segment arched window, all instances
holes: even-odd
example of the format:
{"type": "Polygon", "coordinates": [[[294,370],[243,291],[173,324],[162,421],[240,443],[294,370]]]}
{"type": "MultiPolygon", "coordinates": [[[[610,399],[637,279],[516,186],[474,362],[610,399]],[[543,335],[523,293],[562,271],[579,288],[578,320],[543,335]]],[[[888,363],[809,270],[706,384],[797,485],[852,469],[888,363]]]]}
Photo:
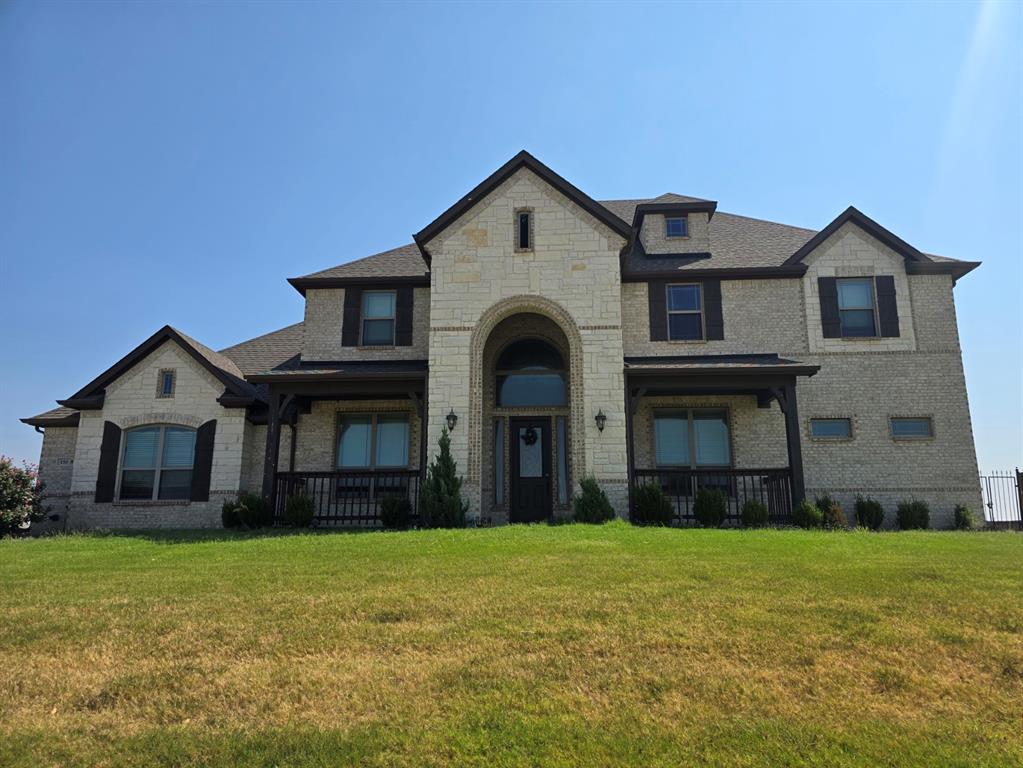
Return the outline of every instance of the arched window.
{"type": "Polygon", "coordinates": [[[548,406],[563,406],[567,404],[567,395],[564,360],[560,352],[547,342],[537,339],[524,339],[511,343],[500,355],[496,364],[497,384],[497,405],[503,407],[548,406]]]}
{"type": "Polygon", "coordinates": [[[195,447],[196,431],[187,427],[167,425],[151,425],[125,431],[122,448],[119,499],[126,500],[186,500],[190,498],[195,447]]]}

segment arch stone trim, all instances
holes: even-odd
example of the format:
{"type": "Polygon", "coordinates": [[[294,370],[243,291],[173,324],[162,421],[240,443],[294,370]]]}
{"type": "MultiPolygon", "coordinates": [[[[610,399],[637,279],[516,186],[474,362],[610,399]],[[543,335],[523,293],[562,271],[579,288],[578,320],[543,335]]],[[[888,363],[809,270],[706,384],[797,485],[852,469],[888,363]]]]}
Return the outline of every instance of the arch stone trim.
{"type": "Polygon", "coordinates": [[[473,329],[470,338],[469,438],[468,453],[467,482],[476,488],[476,493],[482,494],[483,421],[484,407],[484,353],[488,339],[499,323],[515,315],[530,313],[546,317],[560,328],[568,342],[569,402],[571,431],[570,436],[571,462],[578,477],[585,472],[585,428],[583,343],[579,328],[567,310],[555,301],[542,296],[524,294],[505,298],[495,303],[483,312],[473,329]]]}

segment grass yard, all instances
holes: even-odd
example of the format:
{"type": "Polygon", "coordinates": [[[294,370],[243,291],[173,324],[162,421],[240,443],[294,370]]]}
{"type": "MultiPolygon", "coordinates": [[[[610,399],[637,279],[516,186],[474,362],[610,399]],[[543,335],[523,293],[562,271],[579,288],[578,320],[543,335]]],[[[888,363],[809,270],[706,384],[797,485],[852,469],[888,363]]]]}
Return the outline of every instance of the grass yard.
{"type": "Polygon", "coordinates": [[[485,530],[261,536],[217,532],[0,541],[0,766],[243,765],[288,766],[680,766],[684,765],[961,766],[1023,765],[1023,534],[897,533],[893,534],[640,529],[617,523],[605,526],[519,527],[485,530]]]}

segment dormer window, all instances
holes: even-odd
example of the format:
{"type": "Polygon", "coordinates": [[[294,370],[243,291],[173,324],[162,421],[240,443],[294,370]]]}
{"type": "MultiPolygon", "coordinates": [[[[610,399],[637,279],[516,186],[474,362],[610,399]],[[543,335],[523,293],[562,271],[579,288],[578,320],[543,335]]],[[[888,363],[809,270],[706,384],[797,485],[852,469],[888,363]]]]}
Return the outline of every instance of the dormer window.
{"type": "Polygon", "coordinates": [[[684,216],[676,216],[672,217],[666,217],[666,237],[670,238],[683,237],[688,237],[688,219],[684,216]]]}
{"type": "Polygon", "coordinates": [[[518,251],[528,251],[533,250],[533,221],[532,210],[528,209],[516,209],[515,214],[515,249],[518,251]]]}

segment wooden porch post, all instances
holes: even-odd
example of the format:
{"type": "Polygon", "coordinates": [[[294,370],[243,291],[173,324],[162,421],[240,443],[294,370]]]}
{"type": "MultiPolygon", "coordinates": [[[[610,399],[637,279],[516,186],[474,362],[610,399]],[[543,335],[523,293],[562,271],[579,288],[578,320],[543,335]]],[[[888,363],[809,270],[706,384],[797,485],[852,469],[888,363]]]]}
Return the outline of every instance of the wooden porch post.
{"type": "Polygon", "coordinates": [[[794,382],[783,385],[783,397],[778,400],[785,416],[788,459],[792,481],[793,505],[797,505],[805,499],[805,485],[801,446],[801,441],[796,394],[796,386],[794,382]]]}
{"type": "Polygon", "coordinates": [[[264,469],[262,489],[262,496],[267,502],[271,509],[275,509],[275,496],[280,434],[280,402],[281,396],[271,388],[268,405],[267,435],[264,459],[264,469]]]}

